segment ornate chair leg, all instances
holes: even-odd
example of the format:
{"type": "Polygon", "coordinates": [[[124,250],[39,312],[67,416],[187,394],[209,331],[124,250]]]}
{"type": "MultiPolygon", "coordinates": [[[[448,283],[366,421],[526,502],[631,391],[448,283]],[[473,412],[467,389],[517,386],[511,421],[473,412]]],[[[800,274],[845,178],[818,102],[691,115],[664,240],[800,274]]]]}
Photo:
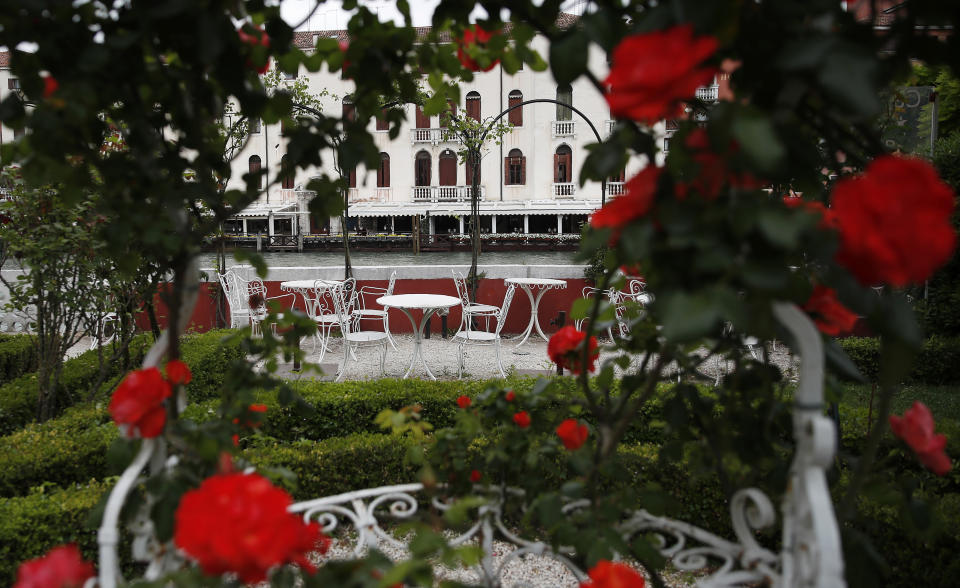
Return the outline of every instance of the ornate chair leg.
{"type": "Polygon", "coordinates": [[[465,358],[465,349],[462,340],[458,345],[458,379],[461,379],[463,374],[465,358]]]}
{"type": "Polygon", "coordinates": [[[497,363],[501,376],[506,380],[506,375],[503,366],[501,358],[500,348],[501,348],[499,340],[496,340],[495,346],[497,363]]]}
{"type": "Polygon", "coordinates": [[[386,332],[388,340],[390,344],[394,350],[399,350],[389,328],[389,313],[385,310],[384,319],[384,331],[386,332]]]}

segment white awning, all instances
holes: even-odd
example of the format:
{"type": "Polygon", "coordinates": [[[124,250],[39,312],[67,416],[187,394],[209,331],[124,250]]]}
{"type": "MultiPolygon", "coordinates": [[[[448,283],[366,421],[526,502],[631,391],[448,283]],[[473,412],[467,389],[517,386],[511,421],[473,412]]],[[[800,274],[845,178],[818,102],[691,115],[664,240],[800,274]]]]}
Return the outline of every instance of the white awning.
{"type": "MultiPolygon", "coordinates": [[[[557,215],[561,214],[590,215],[601,206],[600,200],[566,200],[548,201],[481,201],[479,214],[484,216],[503,215],[557,215]]],[[[402,202],[392,204],[380,203],[359,203],[351,205],[349,209],[349,217],[376,217],[425,215],[429,213],[432,216],[462,216],[471,214],[470,202],[433,203],[402,202]]]]}
{"type": "Polygon", "coordinates": [[[255,206],[251,206],[238,213],[232,215],[232,218],[262,218],[267,219],[271,212],[275,217],[282,216],[289,216],[297,214],[297,203],[278,203],[276,204],[260,204],[255,206]]]}

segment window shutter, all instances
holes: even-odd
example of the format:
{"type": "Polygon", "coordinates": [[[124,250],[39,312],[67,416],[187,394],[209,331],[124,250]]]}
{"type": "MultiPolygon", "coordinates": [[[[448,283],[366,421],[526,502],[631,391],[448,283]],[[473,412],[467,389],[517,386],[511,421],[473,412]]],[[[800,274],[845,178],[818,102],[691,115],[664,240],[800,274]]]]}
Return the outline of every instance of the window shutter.
{"type": "Polygon", "coordinates": [[[384,178],[383,187],[390,187],[390,161],[391,160],[387,159],[383,161],[384,174],[384,178]]]}
{"type": "Polygon", "coordinates": [[[348,184],[350,188],[356,188],[356,168],[354,168],[349,171],[348,178],[348,184]]]}
{"type": "Polygon", "coordinates": [[[425,115],[420,107],[416,105],[416,112],[415,116],[416,120],[416,128],[425,129],[430,127],[430,117],[425,115]]]}
{"type": "Polygon", "coordinates": [[[505,184],[509,185],[512,184],[510,174],[510,156],[504,158],[504,174],[505,184]]]}
{"type": "Polygon", "coordinates": [[[559,173],[560,155],[555,153],[554,158],[554,183],[560,183],[559,177],[559,173]]]}
{"type": "Polygon", "coordinates": [[[525,168],[526,170],[526,156],[522,156],[520,159],[520,185],[526,185],[525,168]]]}
{"type": "Polygon", "coordinates": [[[387,109],[383,108],[381,111],[381,115],[376,119],[376,130],[380,131],[389,130],[389,123],[386,117],[387,113],[387,109]]]}

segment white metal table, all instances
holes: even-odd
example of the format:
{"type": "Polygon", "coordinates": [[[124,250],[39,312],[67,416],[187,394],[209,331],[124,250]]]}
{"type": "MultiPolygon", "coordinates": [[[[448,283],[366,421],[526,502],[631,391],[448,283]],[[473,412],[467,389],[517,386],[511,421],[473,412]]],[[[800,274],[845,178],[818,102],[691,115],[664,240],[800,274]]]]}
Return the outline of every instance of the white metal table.
{"type": "Polygon", "coordinates": [[[567,286],[567,282],[561,279],[541,278],[508,278],[504,280],[506,284],[514,284],[521,288],[527,295],[530,301],[531,307],[531,317],[521,340],[516,347],[517,349],[527,341],[535,327],[538,334],[545,340],[549,340],[549,338],[543,331],[539,322],[538,309],[540,301],[543,296],[548,290],[557,289],[565,289],[567,286]],[[539,290],[534,298],[532,290],[539,290]]]}
{"type": "Polygon", "coordinates": [[[403,377],[408,378],[419,358],[430,378],[436,380],[429,367],[422,353],[422,340],[425,327],[431,316],[439,311],[446,311],[450,308],[461,304],[461,300],[457,297],[434,294],[402,294],[382,296],[375,301],[386,309],[395,308],[403,312],[409,319],[414,329],[414,349],[410,364],[403,377]],[[422,310],[423,314],[418,325],[411,312],[416,309],[422,310]]]}
{"type": "Polygon", "coordinates": [[[342,281],[336,280],[300,279],[280,282],[280,289],[285,292],[291,292],[300,294],[304,302],[304,310],[309,313],[316,282],[323,282],[328,288],[338,284],[342,281]]]}

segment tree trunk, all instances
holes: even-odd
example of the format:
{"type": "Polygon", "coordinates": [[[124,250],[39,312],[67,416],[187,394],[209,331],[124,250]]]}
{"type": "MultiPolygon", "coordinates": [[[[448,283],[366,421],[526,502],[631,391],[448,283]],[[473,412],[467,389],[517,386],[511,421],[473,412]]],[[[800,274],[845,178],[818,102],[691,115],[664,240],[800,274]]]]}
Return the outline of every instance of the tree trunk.
{"type": "Polygon", "coordinates": [[[478,280],[478,259],[480,254],[481,248],[479,225],[479,173],[480,155],[478,151],[471,154],[471,163],[473,171],[471,185],[471,237],[472,251],[471,266],[468,278],[468,282],[471,293],[470,299],[475,302],[477,298],[478,280]]]}

